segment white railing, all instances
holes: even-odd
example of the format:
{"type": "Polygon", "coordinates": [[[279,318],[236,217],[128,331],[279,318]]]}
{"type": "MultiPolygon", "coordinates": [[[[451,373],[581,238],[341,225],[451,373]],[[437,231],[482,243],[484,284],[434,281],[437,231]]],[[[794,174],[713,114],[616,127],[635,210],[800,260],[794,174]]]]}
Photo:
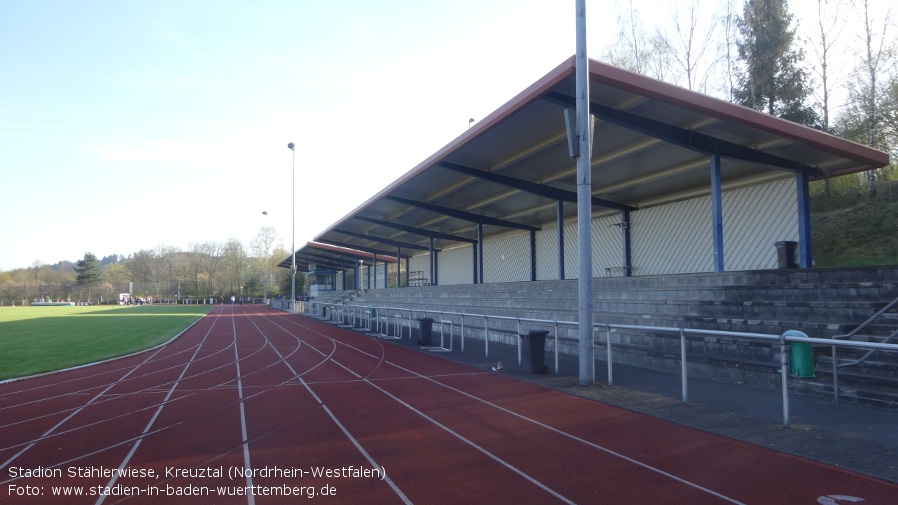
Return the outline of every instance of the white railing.
{"type": "MultiPolygon", "coordinates": [[[[518,365],[522,363],[522,323],[540,328],[553,329],[555,374],[559,372],[559,342],[577,342],[574,338],[559,337],[559,326],[578,327],[577,321],[553,320],[515,317],[367,305],[306,302],[304,307],[298,311],[307,315],[322,317],[330,321],[357,328],[363,328],[385,338],[401,339],[412,336],[412,322],[419,313],[423,317],[433,317],[435,325],[440,325],[440,345],[430,349],[452,350],[455,326],[459,327],[460,351],[464,352],[466,336],[470,333],[483,329],[484,356],[489,357],[490,333],[511,334],[516,336],[518,365]],[[444,346],[443,325],[449,325],[449,349],[444,346]],[[490,321],[504,323],[506,327],[499,325],[490,326],[490,321]],[[512,323],[516,330],[510,330],[507,323],[512,323]],[[482,326],[471,323],[482,322],[482,326]]],[[[666,327],[594,323],[592,333],[593,360],[597,346],[605,348],[607,368],[607,384],[613,386],[613,347],[612,334],[616,332],[645,333],[679,339],[680,345],[681,382],[682,402],[688,403],[687,338],[720,337],[769,343],[772,348],[779,348],[780,355],[779,370],[782,384],[783,426],[790,426],[788,381],[789,375],[789,342],[867,349],[898,351],[898,345],[868,342],[812,338],[787,334],[782,335],[666,327]],[[597,333],[604,334],[604,340],[595,338],[597,333]]]]}

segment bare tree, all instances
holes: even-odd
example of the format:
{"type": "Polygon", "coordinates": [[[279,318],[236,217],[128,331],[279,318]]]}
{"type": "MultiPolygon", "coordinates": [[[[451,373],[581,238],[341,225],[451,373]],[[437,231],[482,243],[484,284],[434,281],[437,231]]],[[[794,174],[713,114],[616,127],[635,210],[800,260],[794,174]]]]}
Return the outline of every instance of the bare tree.
{"type": "Polygon", "coordinates": [[[715,53],[713,41],[717,31],[719,17],[699,12],[699,0],[684,0],[675,3],[673,18],[673,38],[663,37],[668,46],[668,53],[677,64],[683,76],[674,82],[691,90],[706,92],[708,87],[708,80],[719,59],[715,53]],[[709,23],[703,25],[702,20],[710,19],[709,23]]]}
{"type": "Polygon", "coordinates": [[[618,16],[619,31],[617,40],[614,45],[606,49],[603,60],[613,65],[644,75],[664,80],[670,67],[669,46],[657,30],[655,35],[649,35],[640,21],[641,17],[634,4],[633,0],[628,0],[624,12],[618,16]]]}
{"type": "MultiPolygon", "coordinates": [[[[887,149],[886,133],[882,125],[882,108],[887,99],[888,86],[884,85],[895,65],[895,49],[887,43],[886,32],[891,23],[892,13],[890,8],[881,15],[872,12],[869,0],[858,0],[857,8],[862,25],[862,45],[856,55],[858,63],[847,85],[849,99],[844,111],[839,118],[839,133],[848,138],[865,143],[870,146],[887,149]]],[[[876,196],[876,169],[871,169],[866,173],[869,196],[876,196]]]]}

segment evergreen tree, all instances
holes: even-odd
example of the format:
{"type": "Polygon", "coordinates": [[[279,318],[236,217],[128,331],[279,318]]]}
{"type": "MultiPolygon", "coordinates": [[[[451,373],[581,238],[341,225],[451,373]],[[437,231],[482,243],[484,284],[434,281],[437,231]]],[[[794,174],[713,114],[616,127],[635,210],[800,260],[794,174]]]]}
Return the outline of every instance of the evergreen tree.
{"type": "Polygon", "coordinates": [[[736,103],[809,126],[818,126],[818,118],[814,110],[805,103],[811,91],[808,73],[799,66],[804,56],[803,51],[795,46],[795,29],[791,27],[793,17],[788,11],[786,0],[745,0],[742,17],[737,21],[741,39],[737,41],[738,58],[742,68],[737,71],[737,85],[733,95],[736,103]]]}
{"type": "Polygon", "coordinates": [[[80,284],[86,283],[88,287],[88,295],[87,300],[90,304],[90,292],[91,284],[99,281],[101,277],[101,272],[98,260],[91,252],[85,253],[85,254],[83,259],[78,261],[74,267],[74,269],[77,274],[76,280],[80,284]]]}

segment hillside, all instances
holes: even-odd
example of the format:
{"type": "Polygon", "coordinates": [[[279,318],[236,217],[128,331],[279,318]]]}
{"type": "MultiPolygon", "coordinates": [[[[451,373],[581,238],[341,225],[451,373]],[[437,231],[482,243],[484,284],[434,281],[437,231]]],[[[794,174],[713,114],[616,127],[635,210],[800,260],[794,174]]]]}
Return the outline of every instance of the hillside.
{"type": "Polygon", "coordinates": [[[878,264],[898,264],[898,186],[892,181],[883,181],[878,196],[874,198],[859,194],[851,198],[830,199],[824,203],[820,194],[814,195],[812,202],[811,226],[815,263],[816,267],[877,265],[878,264]]]}

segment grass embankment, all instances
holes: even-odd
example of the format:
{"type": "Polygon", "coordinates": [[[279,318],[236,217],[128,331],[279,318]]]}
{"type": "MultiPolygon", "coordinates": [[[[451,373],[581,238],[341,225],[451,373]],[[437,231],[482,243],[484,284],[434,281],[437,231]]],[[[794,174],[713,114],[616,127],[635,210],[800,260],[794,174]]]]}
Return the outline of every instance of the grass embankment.
{"type": "Polygon", "coordinates": [[[212,307],[199,305],[167,305],[122,307],[110,306],[86,307],[20,307],[0,309],[0,379],[19,377],[66,368],[120,356],[146,349],[170,339],[207,312],[212,307]]]}
{"type": "Polygon", "coordinates": [[[851,204],[835,209],[822,212],[812,212],[812,239],[815,266],[820,267],[842,266],[846,267],[876,265],[891,265],[898,264],[898,199],[860,197],[851,204]]]}

